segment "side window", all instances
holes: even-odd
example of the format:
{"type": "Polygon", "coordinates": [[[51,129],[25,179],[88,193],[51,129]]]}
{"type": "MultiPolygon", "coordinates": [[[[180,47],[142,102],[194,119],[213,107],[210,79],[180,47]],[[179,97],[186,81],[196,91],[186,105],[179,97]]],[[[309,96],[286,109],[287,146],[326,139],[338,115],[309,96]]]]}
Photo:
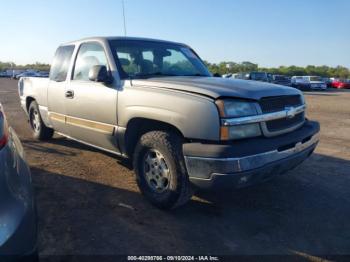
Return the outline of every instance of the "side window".
{"type": "Polygon", "coordinates": [[[88,81],[89,79],[88,75],[91,68],[96,65],[102,65],[107,67],[107,59],[105,54],[104,49],[100,44],[96,43],[85,43],[80,46],[75,64],[74,71],[73,80],[79,80],[88,81]]]}
{"type": "Polygon", "coordinates": [[[56,52],[54,60],[51,67],[50,74],[50,80],[56,81],[57,82],[61,82],[66,80],[67,75],[72,56],[74,50],[74,46],[72,45],[70,46],[63,46],[58,48],[56,52]]]}

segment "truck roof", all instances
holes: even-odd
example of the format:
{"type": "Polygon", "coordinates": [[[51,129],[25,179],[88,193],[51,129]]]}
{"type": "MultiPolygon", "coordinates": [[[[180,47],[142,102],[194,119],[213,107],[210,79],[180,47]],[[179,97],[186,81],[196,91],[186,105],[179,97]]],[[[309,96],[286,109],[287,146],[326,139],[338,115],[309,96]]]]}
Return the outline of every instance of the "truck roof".
{"type": "Polygon", "coordinates": [[[164,43],[176,44],[186,46],[188,45],[182,43],[170,41],[163,40],[157,39],[148,38],[138,37],[132,37],[112,36],[107,36],[101,37],[103,36],[98,36],[96,37],[89,37],[73,41],[62,44],[63,46],[66,45],[74,45],[79,44],[83,42],[92,41],[101,41],[120,40],[125,40],[144,41],[160,42],[164,43]]]}

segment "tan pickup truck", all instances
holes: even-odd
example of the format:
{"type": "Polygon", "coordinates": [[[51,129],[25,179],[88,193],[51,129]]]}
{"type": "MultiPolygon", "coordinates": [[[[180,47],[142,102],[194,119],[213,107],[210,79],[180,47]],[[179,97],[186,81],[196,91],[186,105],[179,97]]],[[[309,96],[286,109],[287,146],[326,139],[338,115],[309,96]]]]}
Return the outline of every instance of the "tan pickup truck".
{"type": "Polygon", "coordinates": [[[261,182],[292,169],[308,157],[314,150],[318,142],[319,123],[308,120],[305,116],[305,103],[303,95],[298,89],[261,82],[213,77],[197,54],[185,44],[150,39],[123,37],[96,37],[64,44],[57,49],[48,79],[22,78],[19,82],[19,93],[22,107],[28,115],[34,136],[41,140],[52,138],[54,132],[78,141],[132,160],[140,190],[152,203],[161,208],[173,208],[188,202],[195,188],[217,189],[232,189],[261,182]]]}

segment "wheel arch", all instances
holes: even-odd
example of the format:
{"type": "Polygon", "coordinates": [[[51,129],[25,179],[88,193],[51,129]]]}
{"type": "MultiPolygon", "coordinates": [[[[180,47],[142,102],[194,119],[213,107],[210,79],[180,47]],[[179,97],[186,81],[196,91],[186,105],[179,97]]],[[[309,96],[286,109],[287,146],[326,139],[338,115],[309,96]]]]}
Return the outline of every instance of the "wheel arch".
{"type": "Polygon", "coordinates": [[[26,99],[26,107],[27,113],[29,113],[29,109],[30,105],[33,101],[37,101],[36,100],[35,98],[31,96],[27,96],[26,99]]]}
{"type": "Polygon", "coordinates": [[[132,157],[134,152],[135,147],[140,137],[144,134],[151,131],[161,131],[159,130],[165,131],[172,132],[176,134],[180,137],[185,140],[186,139],[184,135],[179,128],[169,123],[157,120],[147,118],[138,117],[130,119],[127,125],[124,136],[124,150],[126,154],[130,157],[132,157]]]}

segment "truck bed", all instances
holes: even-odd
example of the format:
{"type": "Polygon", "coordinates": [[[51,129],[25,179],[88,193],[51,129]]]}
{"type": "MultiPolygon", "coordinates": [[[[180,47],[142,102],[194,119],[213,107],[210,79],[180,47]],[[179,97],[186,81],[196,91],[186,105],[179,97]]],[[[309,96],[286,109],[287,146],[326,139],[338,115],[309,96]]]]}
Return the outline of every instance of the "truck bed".
{"type": "Polygon", "coordinates": [[[39,105],[48,107],[47,106],[47,90],[49,83],[49,78],[28,77],[24,77],[19,80],[18,86],[19,94],[21,102],[22,107],[26,107],[26,98],[33,98],[37,101],[39,105]]]}

